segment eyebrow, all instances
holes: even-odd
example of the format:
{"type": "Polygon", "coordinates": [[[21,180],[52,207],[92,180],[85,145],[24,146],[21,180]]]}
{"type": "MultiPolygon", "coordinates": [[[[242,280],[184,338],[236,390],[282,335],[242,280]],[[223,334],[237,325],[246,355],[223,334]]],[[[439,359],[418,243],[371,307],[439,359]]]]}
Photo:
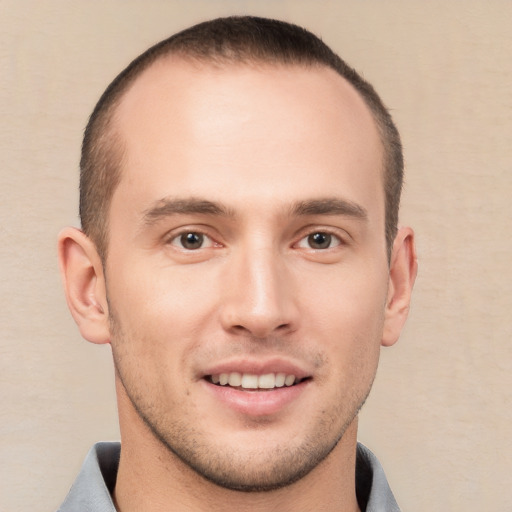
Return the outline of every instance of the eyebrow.
{"type": "MultiPolygon", "coordinates": [[[[163,198],[159,200],[151,207],[143,212],[143,223],[151,225],[164,218],[174,215],[198,214],[227,217],[235,218],[235,211],[219,203],[199,198],[192,197],[184,199],[170,198],[163,198]]],[[[332,215],[341,215],[366,220],[368,215],[366,209],[356,203],[346,200],[338,198],[322,198],[295,202],[291,207],[289,211],[291,216],[332,215]]]]}
{"type": "Polygon", "coordinates": [[[315,215],[341,215],[366,220],[368,216],[367,210],[358,204],[347,200],[336,198],[323,198],[297,202],[292,208],[291,211],[292,215],[298,216],[315,215]]]}
{"type": "Polygon", "coordinates": [[[179,214],[183,215],[192,214],[198,214],[219,216],[234,217],[234,212],[228,208],[219,203],[197,198],[178,199],[172,198],[163,198],[156,202],[155,205],[144,211],[143,218],[143,222],[147,224],[153,224],[166,217],[179,214]]]}

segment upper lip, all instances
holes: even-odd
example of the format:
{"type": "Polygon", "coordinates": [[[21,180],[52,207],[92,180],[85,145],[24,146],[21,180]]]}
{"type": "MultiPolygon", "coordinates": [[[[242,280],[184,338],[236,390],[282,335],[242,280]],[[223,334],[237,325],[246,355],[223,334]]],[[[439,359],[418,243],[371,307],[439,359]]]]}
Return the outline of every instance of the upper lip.
{"type": "Polygon", "coordinates": [[[219,362],[209,367],[202,373],[201,377],[213,375],[219,375],[223,373],[230,373],[234,372],[258,375],[262,375],[272,373],[283,373],[287,375],[293,375],[298,379],[303,379],[311,376],[311,373],[306,370],[301,364],[281,357],[267,358],[261,360],[252,358],[242,358],[238,357],[219,362]]]}

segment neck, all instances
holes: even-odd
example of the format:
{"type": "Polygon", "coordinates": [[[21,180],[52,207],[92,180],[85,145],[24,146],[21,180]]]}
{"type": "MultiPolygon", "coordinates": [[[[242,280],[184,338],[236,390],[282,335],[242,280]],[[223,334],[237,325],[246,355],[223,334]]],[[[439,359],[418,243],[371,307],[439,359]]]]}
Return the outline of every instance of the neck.
{"type": "Polygon", "coordinates": [[[157,439],[132,408],[120,403],[122,450],[114,496],[117,512],[189,512],[224,512],[228,510],[259,512],[277,511],[282,512],[328,511],[355,512],[359,510],[355,492],[355,470],[357,418],[347,429],[343,437],[331,453],[305,477],[287,487],[267,492],[241,492],[222,488],[208,481],[185,464],[157,439]]]}

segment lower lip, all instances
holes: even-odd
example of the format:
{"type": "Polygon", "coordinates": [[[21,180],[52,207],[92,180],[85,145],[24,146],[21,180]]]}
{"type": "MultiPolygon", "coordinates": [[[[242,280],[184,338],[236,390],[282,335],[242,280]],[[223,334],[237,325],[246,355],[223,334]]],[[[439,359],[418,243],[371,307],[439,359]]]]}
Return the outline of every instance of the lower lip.
{"type": "Polygon", "coordinates": [[[268,416],[278,413],[295,402],[306,389],[310,381],[306,380],[298,384],[292,386],[260,391],[252,390],[242,390],[228,386],[222,386],[213,384],[204,379],[203,382],[208,392],[213,394],[215,398],[236,412],[249,416],[255,417],[268,416]]]}

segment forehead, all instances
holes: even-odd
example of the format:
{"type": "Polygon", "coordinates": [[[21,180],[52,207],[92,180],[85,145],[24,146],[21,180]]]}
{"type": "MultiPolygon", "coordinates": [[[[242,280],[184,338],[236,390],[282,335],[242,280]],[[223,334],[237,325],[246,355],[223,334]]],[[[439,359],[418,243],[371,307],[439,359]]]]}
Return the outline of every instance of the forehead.
{"type": "Polygon", "coordinates": [[[238,198],[253,196],[275,198],[278,192],[283,200],[297,193],[290,180],[298,182],[313,195],[325,194],[325,190],[345,181],[344,188],[364,191],[382,196],[382,171],[383,149],[372,114],[360,96],[348,82],[332,70],[323,66],[310,66],[255,64],[228,64],[217,66],[170,57],[158,60],[141,75],[124,95],[116,113],[116,127],[125,148],[119,192],[130,195],[131,200],[149,201],[173,183],[173,190],[164,190],[170,194],[208,195],[213,199],[223,191],[236,190],[238,198]]]}

